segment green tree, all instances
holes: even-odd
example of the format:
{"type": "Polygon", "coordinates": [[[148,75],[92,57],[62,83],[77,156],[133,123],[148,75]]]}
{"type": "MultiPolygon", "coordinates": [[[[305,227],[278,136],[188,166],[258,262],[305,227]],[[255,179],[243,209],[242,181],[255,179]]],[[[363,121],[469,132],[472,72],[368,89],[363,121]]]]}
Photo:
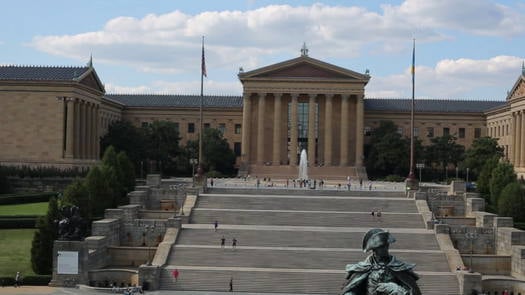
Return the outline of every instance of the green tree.
{"type": "Polygon", "coordinates": [[[90,219],[92,215],[91,212],[91,203],[89,199],[89,194],[84,179],[78,179],[69,185],[68,185],[64,191],[62,205],[65,206],[69,205],[73,205],[77,206],[80,210],[80,214],[82,217],[90,219]]]}
{"type": "Polygon", "coordinates": [[[496,205],[498,204],[498,200],[501,195],[502,190],[509,184],[516,181],[517,178],[512,165],[506,162],[499,162],[496,166],[492,172],[492,175],[490,179],[490,194],[491,204],[496,205]]]}
{"type": "Polygon", "coordinates": [[[447,178],[447,170],[449,164],[453,164],[457,167],[459,162],[463,160],[465,151],[464,146],[460,145],[455,142],[456,138],[449,134],[439,137],[435,137],[431,139],[431,144],[426,148],[427,160],[432,163],[436,164],[444,170],[445,174],[445,178],[447,178]]]}
{"type": "Polygon", "coordinates": [[[127,195],[127,193],[133,191],[135,187],[135,173],[133,168],[133,164],[130,160],[127,155],[124,151],[120,151],[117,155],[117,161],[118,165],[120,181],[124,189],[124,194],[127,195]]]}
{"type": "Polygon", "coordinates": [[[498,145],[497,139],[489,137],[481,137],[474,140],[470,148],[466,151],[465,155],[464,166],[469,168],[471,172],[474,179],[480,174],[483,167],[485,163],[493,157],[497,157],[498,159],[504,156],[504,151],[502,147],[498,145]]]}
{"type": "Polygon", "coordinates": [[[125,151],[136,169],[135,171],[139,171],[141,161],[146,160],[146,153],[145,155],[146,145],[145,135],[143,129],[136,127],[129,121],[124,120],[122,121],[116,121],[109,125],[108,131],[101,139],[101,151],[104,152],[109,146],[113,146],[116,151],[125,151]]]}
{"type": "Polygon", "coordinates": [[[49,201],[47,214],[39,218],[37,222],[37,230],[33,236],[31,252],[31,262],[33,271],[38,274],[51,274],[52,270],[53,244],[57,237],[57,228],[56,223],[59,217],[59,215],[57,199],[53,197],[49,201]]]}
{"type": "Polygon", "coordinates": [[[143,128],[146,140],[145,150],[146,148],[146,157],[151,160],[154,160],[157,164],[158,171],[164,172],[164,167],[168,167],[172,166],[176,158],[180,152],[179,143],[180,138],[179,136],[178,127],[174,122],[164,121],[154,121],[153,123],[149,124],[143,128]]]}
{"type": "Polygon", "coordinates": [[[217,171],[225,175],[234,175],[234,167],[236,156],[221,132],[218,129],[208,128],[204,130],[203,143],[203,149],[204,161],[208,171],[217,171]]]}
{"type": "Polygon", "coordinates": [[[86,178],[86,187],[87,189],[90,207],[89,214],[89,219],[91,220],[96,217],[98,218],[103,216],[105,209],[117,205],[118,203],[115,199],[115,189],[109,184],[117,179],[117,178],[112,167],[104,165],[100,166],[96,166],[91,168],[86,178]]]}
{"type": "Polygon", "coordinates": [[[371,176],[380,177],[391,174],[395,174],[404,176],[408,175],[409,165],[409,152],[410,148],[409,141],[401,136],[398,131],[398,127],[391,121],[381,121],[379,127],[375,129],[370,139],[370,143],[367,149],[368,151],[366,161],[367,170],[371,176]]]}
{"type": "Polygon", "coordinates": [[[500,195],[498,202],[497,211],[500,216],[505,216],[512,217],[516,221],[524,221],[525,219],[524,208],[525,210],[525,191],[520,183],[513,181],[505,186],[500,195]]]}
{"type": "Polygon", "coordinates": [[[499,161],[499,156],[493,156],[492,158],[488,159],[482,167],[479,175],[477,181],[477,189],[481,196],[490,204],[491,201],[490,196],[490,182],[494,168],[498,165],[499,161]]]}

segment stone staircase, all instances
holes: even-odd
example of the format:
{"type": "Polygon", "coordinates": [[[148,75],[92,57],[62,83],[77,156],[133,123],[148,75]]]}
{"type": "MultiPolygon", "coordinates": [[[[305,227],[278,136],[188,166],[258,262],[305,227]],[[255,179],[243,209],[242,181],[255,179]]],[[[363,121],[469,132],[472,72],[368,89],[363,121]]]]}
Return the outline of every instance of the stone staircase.
{"type": "Polygon", "coordinates": [[[184,224],[161,275],[161,289],[174,290],[228,291],[231,278],[235,292],[318,294],[338,294],[345,277],[344,267],[348,263],[355,263],[367,256],[361,249],[362,237],[368,229],[376,227],[388,229],[398,241],[391,245],[391,253],[402,260],[417,264],[416,271],[421,277],[418,282],[424,294],[459,294],[459,287],[456,275],[450,271],[445,255],[440,249],[433,232],[425,229],[422,217],[418,212],[414,201],[392,193],[368,192],[361,195],[341,196],[259,195],[255,190],[253,194],[243,194],[213,193],[200,195],[191,217],[190,224],[184,224]],[[381,219],[370,215],[371,208],[380,208],[382,213],[381,219]],[[176,267],[181,274],[177,282],[172,279],[170,273],[176,267]],[[239,241],[234,250],[230,243],[234,237],[239,241]],[[219,223],[218,231],[213,231],[213,223],[216,219],[219,223]],[[227,245],[221,249],[220,240],[224,236],[227,245]]]}

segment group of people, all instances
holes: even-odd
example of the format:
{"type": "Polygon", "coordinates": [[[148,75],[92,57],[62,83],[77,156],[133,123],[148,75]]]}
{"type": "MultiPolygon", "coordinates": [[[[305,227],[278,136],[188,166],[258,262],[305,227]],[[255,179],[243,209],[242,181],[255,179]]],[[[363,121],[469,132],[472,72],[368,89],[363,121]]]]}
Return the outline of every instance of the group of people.
{"type": "MultiPolygon", "coordinates": [[[[238,241],[234,236],[232,239],[232,249],[235,249],[237,245],[238,241]]],[[[223,235],[220,241],[221,248],[224,248],[226,243],[226,239],[223,235]]],[[[217,232],[219,224],[218,220],[215,220],[213,224],[214,228],[214,231],[217,232]]]]}
{"type": "Polygon", "coordinates": [[[371,215],[373,218],[379,220],[377,221],[381,221],[382,214],[382,210],[379,208],[380,209],[375,208],[371,210],[371,215]]]}

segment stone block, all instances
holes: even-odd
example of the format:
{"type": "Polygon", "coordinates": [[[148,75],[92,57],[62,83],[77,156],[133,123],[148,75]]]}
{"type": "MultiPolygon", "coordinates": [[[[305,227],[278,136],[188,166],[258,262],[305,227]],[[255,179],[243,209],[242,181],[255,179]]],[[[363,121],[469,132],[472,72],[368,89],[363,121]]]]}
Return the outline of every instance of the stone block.
{"type": "Polygon", "coordinates": [[[495,214],[482,211],[473,211],[472,213],[476,219],[476,226],[479,227],[493,227],[494,222],[494,218],[498,215],[495,214]]]}
{"type": "Polygon", "coordinates": [[[462,194],[466,192],[466,184],[464,181],[458,180],[454,180],[450,185],[448,195],[462,194]]]}
{"type": "Polygon", "coordinates": [[[425,192],[421,192],[419,191],[414,193],[414,198],[417,200],[426,200],[427,197],[427,193],[425,192]]]}
{"type": "Polygon", "coordinates": [[[434,227],[436,234],[449,234],[450,232],[450,227],[448,225],[444,224],[435,224],[434,227]]]}
{"type": "Polygon", "coordinates": [[[168,218],[166,225],[167,228],[181,228],[181,218],[168,218]]]}
{"type": "Polygon", "coordinates": [[[104,215],[105,219],[121,219],[124,213],[122,209],[111,208],[109,209],[105,209],[104,215]]]}
{"type": "Polygon", "coordinates": [[[145,290],[157,290],[159,289],[160,281],[160,272],[161,270],[159,266],[153,265],[141,265],[139,268],[139,284],[142,285],[145,290]]]}
{"type": "Polygon", "coordinates": [[[514,226],[512,217],[499,217],[499,216],[494,218],[493,225],[495,227],[512,227],[514,226]]]}
{"type": "Polygon", "coordinates": [[[130,203],[130,204],[137,205],[142,206],[140,207],[145,208],[148,194],[149,190],[136,190],[129,193],[128,192],[128,196],[130,203]]]}
{"type": "Polygon", "coordinates": [[[157,187],[160,186],[161,182],[161,175],[159,174],[148,174],[146,178],[146,185],[151,186],[157,187]]]}
{"type": "Polygon", "coordinates": [[[107,238],[104,236],[90,236],[85,238],[86,246],[89,249],[99,249],[103,248],[107,246],[107,238]]]}
{"type": "Polygon", "coordinates": [[[473,212],[480,211],[484,211],[485,209],[485,200],[481,198],[470,197],[470,198],[466,196],[466,216],[474,217],[473,212]]]}

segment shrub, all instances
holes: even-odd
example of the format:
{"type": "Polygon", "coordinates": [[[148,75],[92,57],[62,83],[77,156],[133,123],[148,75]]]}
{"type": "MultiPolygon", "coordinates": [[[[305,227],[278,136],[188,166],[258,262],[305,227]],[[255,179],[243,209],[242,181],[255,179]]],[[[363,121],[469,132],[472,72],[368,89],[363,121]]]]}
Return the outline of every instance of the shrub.
{"type": "Polygon", "coordinates": [[[49,201],[51,197],[53,197],[57,195],[58,194],[54,192],[46,193],[48,192],[44,193],[40,193],[22,194],[14,194],[0,195],[0,205],[19,204],[31,203],[42,202],[47,202],[49,201]]]}
{"type": "Polygon", "coordinates": [[[10,216],[8,217],[0,217],[0,229],[10,229],[31,228],[35,228],[37,219],[39,217],[25,216],[17,217],[10,216]]]}
{"type": "Polygon", "coordinates": [[[403,177],[398,175],[392,174],[394,175],[389,175],[385,177],[385,181],[392,182],[402,182],[406,179],[403,177]]]}

